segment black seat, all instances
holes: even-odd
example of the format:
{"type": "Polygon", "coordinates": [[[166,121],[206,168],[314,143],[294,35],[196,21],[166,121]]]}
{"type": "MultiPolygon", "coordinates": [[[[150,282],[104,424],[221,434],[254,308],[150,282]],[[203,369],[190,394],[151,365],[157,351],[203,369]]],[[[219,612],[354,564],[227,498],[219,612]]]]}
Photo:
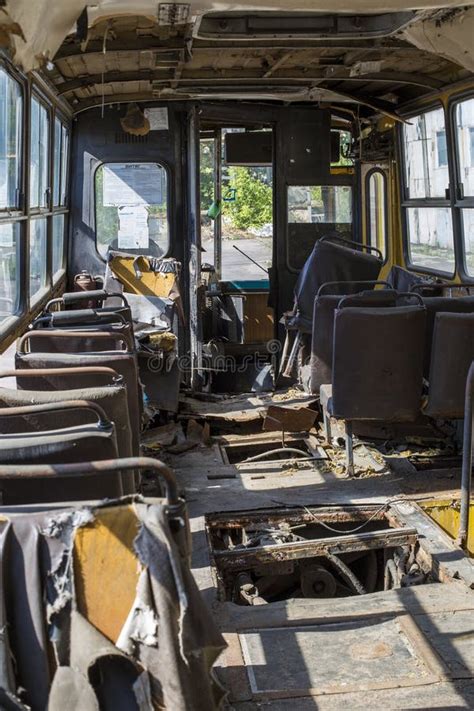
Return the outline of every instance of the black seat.
{"type": "MultiPolygon", "coordinates": [[[[112,369],[104,368],[102,373],[93,368],[76,369],[22,370],[0,372],[0,408],[59,403],[68,400],[84,400],[98,404],[103,410],[109,421],[113,423],[116,435],[118,456],[123,457],[133,456],[132,435],[128,411],[127,392],[122,380],[112,369]],[[82,375],[90,376],[95,375],[97,379],[102,379],[101,384],[91,387],[81,387],[77,380],[82,375]],[[18,389],[1,387],[1,380],[5,377],[15,377],[18,384],[27,385],[27,389],[18,389]],[[64,389],[53,388],[45,389],[51,381],[61,379],[64,389]],[[66,389],[65,385],[74,385],[73,389],[66,389]],[[37,384],[44,386],[38,390],[37,384]]],[[[58,425],[58,412],[44,412],[40,418],[23,416],[21,421],[22,425],[21,431],[25,433],[48,429],[56,429],[58,425]]],[[[61,427],[72,427],[87,424],[91,418],[91,411],[83,408],[61,412],[61,427]]],[[[16,432],[18,427],[17,418],[6,418],[1,425],[1,432],[5,434],[16,432]]],[[[128,472],[123,478],[123,493],[134,493],[136,489],[133,474],[128,472]]]]}
{"type": "Polygon", "coordinates": [[[433,336],[429,374],[429,382],[428,399],[424,409],[425,414],[434,418],[459,419],[463,418],[464,414],[466,380],[471,364],[474,359],[474,313],[452,313],[442,312],[436,314],[434,319],[433,336]]]}
{"type": "Polygon", "coordinates": [[[407,292],[415,290],[422,295],[434,296],[442,294],[443,283],[433,277],[421,276],[414,273],[400,266],[394,265],[390,269],[386,277],[386,280],[392,289],[402,292],[407,292]]]}
{"type": "MultiPolygon", "coordinates": [[[[343,282],[350,282],[354,284],[354,292],[358,289],[356,282],[376,281],[383,263],[380,252],[374,248],[347,240],[334,235],[323,237],[317,241],[298,278],[295,288],[295,304],[294,315],[288,321],[287,327],[310,333],[312,326],[314,299],[321,285],[329,282],[336,284],[343,282]],[[372,250],[377,253],[373,254],[367,250],[372,250]]],[[[333,293],[341,293],[335,285],[333,293]]],[[[346,293],[351,293],[350,287],[346,293]]]]}
{"type": "Polygon", "coordinates": [[[429,379],[429,375],[431,360],[431,352],[433,341],[435,320],[440,313],[448,313],[467,314],[474,313],[474,296],[458,296],[454,297],[440,296],[424,296],[423,301],[427,312],[425,345],[424,368],[424,376],[429,379]]]}
{"type": "MultiPolygon", "coordinates": [[[[82,400],[68,400],[60,402],[4,408],[0,409],[0,421],[4,427],[9,420],[16,423],[15,431],[9,424],[7,433],[0,432],[0,464],[25,466],[25,465],[77,463],[94,459],[111,459],[117,457],[117,444],[114,426],[107,418],[103,410],[95,403],[82,400]],[[41,424],[42,415],[55,413],[58,424],[61,420],[61,415],[71,410],[76,412],[80,409],[86,409],[96,414],[96,422],[69,427],[43,428],[41,424]],[[34,420],[35,430],[24,426],[28,419],[34,420]]],[[[47,486],[43,481],[29,480],[26,487],[24,481],[13,478],[3,485],[2,494],[4,504],[18,504],[82,500],[120,496],[124,493],[119,471],[114,478],[90,478],[84,482],[79,479],[70,480],[53,489],[47,486]]]]}
{"type": "MultiPolygon", "coordinates": [[[[353,296],[342,299],[335,315],[334,345],[332,370],[333,378],[332,386],[324,384],[319,388],[326,425],[332,416],[346,421],[347,473],[353,475],[352,437],[352,422],[356,420],[372,420],[392,422],[415,421],[420,413],[422,389],[422,366],[426,312],[419,296],[417,305],[412,305],[416,297],[412,295],[398,295],[394,306],[371,307],[367,305],[370,300],[377,302],[380,297],[378,292],[366,293],[359,296],[353,296]]],[[[327,426],[327,436],[330,437],[330,430],[327,426]]]]}
{"type": "MultiPolygon", "coordinates": [[[[139,454],[139,433],[141,429],[141,422],[143,403],[141,387],[139,382],[137,361],[135,353],[130,351],[126,340],[118,334],[96,332],[93,337],[98,344],[102,339],[109,340],[112,336],[123,344],[125,350],[78,352],[80,353],[43,352],[40,345],[43,340],[65,342],[70,338],[70,333],[66,331],[45,331],[41,330],[28,332],[19,340],[15,357],[16,368],[30,370],[105,366],[109,366],[121,376],[127,391],[128,410],[132,435],[132,452],[139,454]],[[37,349],[27,353],[27,348],[33,343],[38,343],[37,349]]],[[[90,333],[75,332],[75,338],[83,338],[86,342],[90,337],[90,333]]],[[[41,385],[36,389],[44,389],[41,385]]]]}
{"type": "MultiPolygon", "coordinates": [[[[380,281],[372,282],[341,282],[322,284],[314,301],[311,344],[309,389],[311,393],[318,394],[321,384],[332,382],[332,365],[334,322],[334,314],[341,299],[346,295],[353,292],[354,288],[363,289],[373,288],[377,285],[387,286],[386,282],[380,281]],[[338,294],[333,293],[337,286],[338,294]]],[[[372,299],[371,303],[374,307],[392,304],[387,301],[395,302],[396,297],[395,292],[385,290],[375,292],[379,295],[372,299]]]]}

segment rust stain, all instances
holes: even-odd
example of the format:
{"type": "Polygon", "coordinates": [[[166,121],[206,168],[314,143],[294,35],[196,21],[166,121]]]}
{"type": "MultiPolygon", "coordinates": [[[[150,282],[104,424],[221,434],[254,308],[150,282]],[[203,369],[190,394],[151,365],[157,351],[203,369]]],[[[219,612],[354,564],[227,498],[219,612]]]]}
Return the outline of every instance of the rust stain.
{"type": "Polygon", "coordinates": [[[389,657],[393,655],[393,650],[391,646],[384,642],[379,642],[375,643],[358,643],[351,646],[349,651],[352,658],[357,661],[367,661],[389,657]]]}

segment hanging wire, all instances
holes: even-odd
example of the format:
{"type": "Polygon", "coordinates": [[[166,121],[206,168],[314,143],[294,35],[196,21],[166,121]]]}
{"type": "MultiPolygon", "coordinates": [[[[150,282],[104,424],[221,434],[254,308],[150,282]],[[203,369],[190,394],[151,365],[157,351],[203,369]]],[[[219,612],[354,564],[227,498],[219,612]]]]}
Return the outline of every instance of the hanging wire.
{"type": "Polygon", "coordinates": [[[323,527],[332,532],[340,534],[350,534],[355,533],[363,529],[383,511],[388,508],[391,504],[399,502],[404,502],[407,500],[403,498],[389,500],[381,506],[366,520],[358,526],[352,529],[345,529],[343,530],[334,528],[321,519],[304,505],[296,508],[301,508],[307,512],[315,521],[323,527]]]}

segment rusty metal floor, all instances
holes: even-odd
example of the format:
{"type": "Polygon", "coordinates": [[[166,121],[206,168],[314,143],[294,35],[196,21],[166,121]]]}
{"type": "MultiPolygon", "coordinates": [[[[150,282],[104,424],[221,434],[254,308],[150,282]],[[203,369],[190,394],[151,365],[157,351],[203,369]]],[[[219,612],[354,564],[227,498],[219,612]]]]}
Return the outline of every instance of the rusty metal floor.
{"type": "Polygon", "coordinates": [[[229,692],[228,707],[240,711],[267,708],[278,711],[321,709],[363,708],[413,709],[426,708],[474,709],[474,567],[451,541],[417,506],[399,499],[449,498],[458,494],[459,470],[417,471],[403,459],[394,460],[385,472],[352,480],[328,470],[319,458],[299,466],[270,462],[241,467],[226,462],[219,445],[208,443],[177,455],[168,455],[188,502],[193,539],[193,573],[228,642],[228,649],[217,663],[216,674],[229,692]],[[441,578],[450,581],[347,598],[287,600],[254,607],[219,601],[204,518],[211,513],[291,506],[385,503],[389,498],[404,521],[420,531],[422,544],[441,572],[441,578]]]}

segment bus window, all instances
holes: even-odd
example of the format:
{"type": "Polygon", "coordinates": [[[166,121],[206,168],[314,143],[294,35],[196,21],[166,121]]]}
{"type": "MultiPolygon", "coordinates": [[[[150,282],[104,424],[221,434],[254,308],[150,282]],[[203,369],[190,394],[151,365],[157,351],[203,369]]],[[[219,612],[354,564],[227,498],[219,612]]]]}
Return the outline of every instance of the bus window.
{"type": "Polygon", "coordinates": [[[447,161],[444,112],[442,108],[438,108],[408,119],[409,123],[404,126],[405,169],[406,177],[406,199],[445,198],[445,192],[449,185],[449,177],[447,161]]]}
{"type": "Polygon", "coordinates": [[[110,163],[101,165],[97,170],[95,177],[96,235],[97,249],[104,258],[109,249],[161,257],[168,251],[169,245],[167,174],[165,168],[157,163],[110,163]]]}
{"type": "Polygon", "coordinates": [[[47,208],[49,200],[48,194],[49,188],[49,116],[46,107],[42,105],[36,97],[33,97],[31,103],[31,133],[30,156],[30,208],[47,208]]]}
{"type": "Polygon", "coordinates": [[[36,218],[31,220],[30,225],[30,248],[29,252],[30,258],[30,267],[29,286],[30,300],[34,301],[36,296],[40,293],[47,283],[47,218],[36,218]]]}
{"type": "Polygon", "coordinates": [[[334,231],[350,239],[352,234],[352,187],[347,185],[315,185],[311,186],[288,186],[288,266],[292,269],[300,270],[310,253],[317,238],[334,231]]]}
{"type": "Polygon", "coordinates": [[[65,213],[61,213],[53,216],[53,227],[52,250],[52,268],[53,278],[63,269],[64,263],[65,229],[65,213]]]}
{"type": "MultiPolygon", "coordinates": [[[[22,87],[0,66],[0,217],[3,210],[21,209],[20,200],[22,167],[22,124],[23,102],[22,87]]],[[[0,223],[0,324],[18,311],[20,290],[19,277],[19,254],[21,223],[13,220],[6,223],[0,223]]]]}
{"type": "Polygon", "coordinates": [[[20,207],[19,201],[21,174],[22,126],[22,93],[21,86],[0,66],[0,210],[20,207]]]}
{"type": "Polygon", "coordinates": [[[222,202],[222,279],[227,280],[253,280],[260,281],[266,279],[265,272],[272,264],[273,225],[273,195],[272,168],[268,167],[223,166],[222,202]],[[261,267],[251,261],[234,247],[234,245],[258,263],[261,267]]]}
{"type": "Polygon", "coordinates": [[[382,253],[384,260],[386,257],[387,222],[386,203],[386,180],[385,175],[381,170],[375,169],[367,175],[367,234],[368,244],[379,249],[382,253]]]}
{"type": "Polygon", "coordinates": [[[471,201],[474,196],[474,98],[458,102],[456,109],[456,138],[460,188],[459,203],[461,207],[461,220],[464,245],[465,267],[468,276],[474,276],[474,208],[471,201]],[[471,198],[470,208],[463,205],[464,200],[471,198]]]}
{"type": "Polygon", "coordinates": [[[203,249],[202,260],[202,264],[209,264],[215,266],[214,257],[215,219],[217,215],[212,219],[212,208],[218,206],[214,206],[215,194],[215,142],[214,138],[202,138],[200,141],[200,207],[201,229],[201,245],[203,249]]]}
{"type": "Polygon", "coordinates": [[[68,129],[60,119],[55,117],[54,144],[53,179],[53,207],[52,230],[52,266],[53,282],[59,278],[64,267],[65,238],[66,214],[65,210],[67,199],[67,178],[69,138],[68,129]]]}
{"type": "Polygon", "coordinates": [[[410,118],[409,123],[404,125],[405,193],[404,207],[407,236],[407,255],[410,265],[431,271],[435,271],[453,275],[455,270],[454,236],[451,210],[447,192],[449,185],[449,174],[447,159],[444,110],[439,107],[410,118]]]}
{"type": "Polygon", "coordinates": [[[20,232],[21,226],[20,222],[6,224],[0,224],[0,324],[7,318],[17,312],[19,304],[19,300],[20,286],[18,277],[20,232]]]}

